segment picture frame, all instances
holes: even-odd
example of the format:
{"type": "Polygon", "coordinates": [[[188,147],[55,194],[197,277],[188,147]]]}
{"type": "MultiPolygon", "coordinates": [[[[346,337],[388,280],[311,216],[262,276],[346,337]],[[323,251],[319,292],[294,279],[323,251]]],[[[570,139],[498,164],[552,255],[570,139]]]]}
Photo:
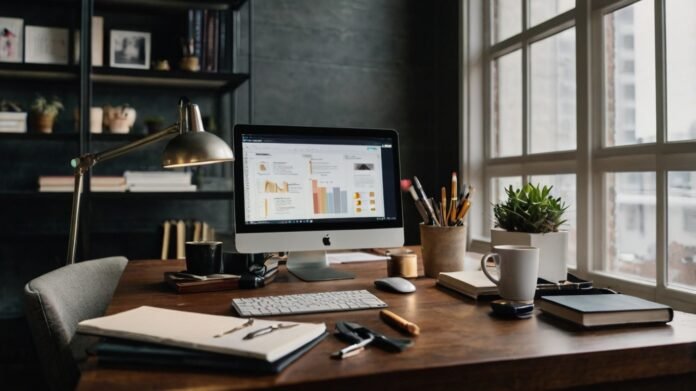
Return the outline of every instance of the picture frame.
{"type": "Polygon", "coordinates": [[[23,59],[24,29],[24,23],[23,19],[17,18],[0,17],[0,62],[21,63],[23,59]]]}
{"type": "Polygon", "coordinates": [[[25,63],[55,64],[62,64],[67,65],[69,60],[69,32],[67,28],[61,28],[27,25],[25,28],[25,63]]]}
{"type": "Polygon", "coordinates": [[[145,69],[150,69],[151,34],[146,32],[119,30],[110,30],[109,48],[110,54],[110,66],[116,68],[145,69]]]}

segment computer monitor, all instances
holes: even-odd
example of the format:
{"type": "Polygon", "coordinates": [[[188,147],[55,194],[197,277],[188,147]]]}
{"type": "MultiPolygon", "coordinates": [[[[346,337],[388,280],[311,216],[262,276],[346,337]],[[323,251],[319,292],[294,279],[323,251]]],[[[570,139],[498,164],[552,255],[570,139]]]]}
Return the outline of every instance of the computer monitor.
{"type": "Polygon", "coordinates": [[[400,187],[398,136],[395,130],[253,125],[236,125],[234,129],[234,147],[236,159],[234,166],[235,196],[235,242],[237,251],[244,253],[273,252],[288,252],[288,270],[300,278],[307,281],[353,278],[353,274],[330,269],[326,256],[326,250],[336,250],[403,246],[404,239],[400,187]]]}

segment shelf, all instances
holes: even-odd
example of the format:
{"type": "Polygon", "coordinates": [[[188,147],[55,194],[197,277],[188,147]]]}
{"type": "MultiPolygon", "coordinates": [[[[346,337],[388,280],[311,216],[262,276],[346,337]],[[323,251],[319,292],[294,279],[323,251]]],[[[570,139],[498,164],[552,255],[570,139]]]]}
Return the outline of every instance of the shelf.
{"type": "MultiPolygon", "coordinates": [[[[234,191],[198,191],[194,192],[93,192],[87,195],[82,196],[97,200],[120,200],[143,199],[178,200],[233,200],[234,191]]],[[[4,191],[0,193],[0,200],[20,201],[23,200],[29,201],[44,200],[71,200],[73,192],[49,192],[27,191],[4,191]]]]}
{"type": "Polygon", "coordinates": [[[192,72],[188,72],[176,70],[170,71],[140,70],[113,68],[94,68],[92,72],[92,79],[95,83],[108,84],[131,85],[139,87],[146,86],[168,87],[202,89],[219,89],[230,90],[236,87],[248,79],[248,74],[220,73],[192,72]]]}
{"type": "Polygon", "coordinates": [[[147,134],[141,133],[128,133],[124,134],[106,133],[90,133],[91,141],[121,141],[126,142],[135,141],[147,136],[147,134]]]}
{"type": "Polygon", "coordinates": [[[129,9],[154,9],[161,10],[187,10],[192,8],[218,10],[238,10],[247,0],[95,0],[95,7],[100,8],[104,7],[111,8],[115,7],[121,10],[125,7],[129,9]]]}
{"type": "Polygon", "coordinates": [[[31,132],[27,133],[0,133],[0,140],[38,140],[61,141],[68,141],[70,140],[77,141],[79,137],[78,133],[52,133],[48,134],[40,133],[34,133],[31,132]]]}
{"type": "Polygon", "coordinates": [[[79,68],[75,65],[38,64],[20,63],[0,63],[0,78],[23,79],[48,80],[60,81],[71,80],[75,80],[79,79],[79,68]]]}
{"type": "Polygon", "coordinates": [[[49,192],[27,191],[4,191],[0,193],[0,200],[15,201],[31,201],[52,200],[50,201],[63,200],[68,201],[72,200],[72,192],[49,192]]]}
{"type": "Polygon", "coordinates": [[[90,198],[98,200],[123,200],[142,199],[165,200],[233,200],[234,191],[197,191],[195,192],[95,192],[90,194],[90,198]]]}

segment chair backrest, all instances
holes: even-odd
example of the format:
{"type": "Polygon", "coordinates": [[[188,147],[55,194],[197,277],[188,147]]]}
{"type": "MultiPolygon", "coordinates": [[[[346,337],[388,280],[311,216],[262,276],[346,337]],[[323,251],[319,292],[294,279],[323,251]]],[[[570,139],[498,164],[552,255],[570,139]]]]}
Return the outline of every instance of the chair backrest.
{"type": "Polygon", "coordinates": [[[25,309],[26,315],[47,383],[51,389],[73,389],[79,376],[79,371],[73,356],[70,345],[79,322],[86,319],[102,316],[111,300],[114,291],[128,260],[123,257],[112,257],[82,262],[62,267],[32,280],[25,287],[25,309]]]}

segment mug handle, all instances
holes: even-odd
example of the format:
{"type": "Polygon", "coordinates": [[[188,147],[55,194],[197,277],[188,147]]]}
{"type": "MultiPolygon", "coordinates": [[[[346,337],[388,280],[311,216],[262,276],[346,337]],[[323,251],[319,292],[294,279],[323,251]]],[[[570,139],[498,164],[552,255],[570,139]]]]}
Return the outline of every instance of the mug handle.
{"type": "Polygon", "coordinates": [[[499,285],[499,280],[494,278],[491,274],[489,274],[486,267],[486,263],[489,258],[493,258],[497,266],[498,265],[500,264],[500,255],[496,253],[486,253],[481,259],[481,269],[488,279],[496,285],[496,286],[499,285]]]}

